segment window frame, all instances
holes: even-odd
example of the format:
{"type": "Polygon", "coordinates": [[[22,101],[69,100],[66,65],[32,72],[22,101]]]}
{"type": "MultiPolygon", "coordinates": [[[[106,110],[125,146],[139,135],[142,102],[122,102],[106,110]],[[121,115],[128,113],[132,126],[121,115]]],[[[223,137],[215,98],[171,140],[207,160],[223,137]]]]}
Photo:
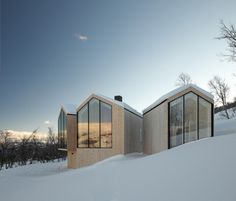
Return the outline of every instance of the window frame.
{"type": "MultiPolygon", "coordinates": [[[[177,101],[179,99],[181,99],[182,105],[181,104],[182,112],[182,119],[181,117],[182,125],[182,130],[181,128],[182,132],[181,137],[182,145],[184,141],[184,121],[185,123],[184,119],[185,121],[184,116],[184,98],[185,97],[181,96],[175,99],[170,102],[169,103],[169,108],[168,112],[169,118],[168,117],[169,132],[169,143],[171,146],[171,134],[170,129],[171,131],[170,122],[171,124],[170,117],[172,115],[169,115],[171,110],[170,111],[171,106],[170,106],[172,102],[177,101]]],[[[179,145],[173,146],[171,147],[175,147],[181,145],[180,143],[179,145]]],[[[177,135],[175,135],[176,137],[177,140],[177,135]]]]}
{"type": "Polygon", "coordinates": [[[82,106],[81,107],[77,112],[77,144],[77,148],[82,149],[112,149],[113,147],[113,119],[112,115],[113,113],[113,109],[112,105],[95,97],[92,97],[82,106]],[[93,99],[98,100],[99,102],[99,147],[90,147],[89,144],[89,123],[90,125],[89,118],[89,102],[93,99]],[[109,105],[111,109],[111,147],[102,147],[101,144],[101,103],[103,103],[109,105]],[[88,108],[88,140],[88,146],[86,147],[80,147],[79,144],[79,112],[83,109],[86,104],[88,108]]]}
{"type": "Polygon", "coordinates": [[[186,93],[180,96],[179,96],[172,100],[168,102],[168,149],[173,148],[175,147],[171,147],[170,140],[170,103],[181,97],[183,97],[183,144],[187,143],[189,142],[185,142],[185,109],[185,95],[192,93],[196,95],[197,97],[197,139],[195,140],[199,140],[199,98],[201,98],[207,102],[211,105],[211,132],[210,137],[213,137],[214,135],[214,104],[209,101],[203,97],[193,91],[190,91],[186,93]]]}
{"type": "Polygon", "coordinates": [[[67,149],[67,115],[63,109],[61,109],[60,112],[58,119],[58,148],[61,149],[67,149]],[[66,141],[65,139],[66,136],[66,141]]]}
{"type": "Polygon", "coordinates": [[[80,110],[77,111],[77,116],[76,114],[77,118],[77,148],[90,148],[89,147],[89,104],[88,103],[90,102],[87,102],[87,103],[83,105],[80,109],[80,110]],[[87,127],[88,127],[87,129],[88,133],[88,145],[85,147],[86,146],[82,147],[79,147],[79,113],[86,105],[87,107],[87,113],[88,119],[87,123],[88,123],[87,127]]]}

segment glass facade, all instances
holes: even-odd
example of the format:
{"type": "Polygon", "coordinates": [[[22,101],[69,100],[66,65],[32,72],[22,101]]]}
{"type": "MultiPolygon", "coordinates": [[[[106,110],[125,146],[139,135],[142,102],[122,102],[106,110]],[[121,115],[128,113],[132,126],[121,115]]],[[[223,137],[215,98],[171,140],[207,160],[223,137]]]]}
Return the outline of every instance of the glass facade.
{"type": "Polygon", "coordinates": [[[78,116],[77,121],[78,119],[78,147],[81,148],[89,147],[90,148],[111,148],[112,146],[112,109],[111,105],[105,103],[97,99],[93,98],[84,106],[79,110],[77,114],[78,116]]]}
{"type": "Polygon", "coordinates": [[[67,117],[64,111],[62,110],[61,109],[60,114],[58,120],[58,140],[59,148],[67,148],[67,117]]]}
{"type": "Polygon", "coordinates": [[[175,100],[170,103],[170,146],[173,147],[177,146],[183,143],[183,97],[181,97],[175,100]]]}
{"type": "Polygon", "coordinates": [[[211,108],[211,104],[205,100],[201,98],[199,98],[199,138],[202,139],[200,138],[210,137],[212,132],[211,129],[211,115],[212,113],[211,108]]]}
{"type": "Polygon", "coordinates": [[[112,114],[112,110],[111,106],[105,103],[101,102],[101,108],[100,106],[101,112],[101,147],[106,148],[111,148],[112,146],[112,114]]]}
{"type": "Polygon", "coordinates": [[[174,100],[169,103],[169,147],[171,148],[179,145],[185,143],[193,141],[199,139],[212,136],[212,104],[204,99],[191,92],[189,92],[183,96],[174,100]]]}
{"type": "Polygon", "coordinates": [[[89,101],[89,147],[100,147],[99,132],[100,132],[99,123],[99,101],[96,99],[91,99],[93,100],[89,101]]]}
{"type": "Polygon", "coordinates": [[[197,135],[197,100],[198,96],[193,93],[189,93],[184,96],[185,102],[185,113],[184,118],[185,116],[184,127],[184,132],[185,130],[184,136],[185,142],[188,142],[196,140],[198,138],[197,135]]]}
{"type": "Polygon", "coordinates": [[[86,104],[78,113],[78,133],[79,143],[78,141],[79,147],[88,147],[88,104],[86,104]]]}

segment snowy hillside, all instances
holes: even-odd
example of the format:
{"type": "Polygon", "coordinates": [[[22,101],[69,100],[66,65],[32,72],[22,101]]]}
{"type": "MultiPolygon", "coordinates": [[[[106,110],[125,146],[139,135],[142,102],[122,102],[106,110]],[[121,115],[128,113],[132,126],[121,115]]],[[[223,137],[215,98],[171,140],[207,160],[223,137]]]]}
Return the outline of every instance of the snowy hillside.
{"type": "Polygon", "coordinates": [[[234,118],[227,120],[229,119],[221,119],[223,120],[216,119],[215,122],[215,127],[214,125],[215,131],[215,136],[229,134],[236,133],[236,117],[234,118]]]}
{"type": "MultiPolygon", "coordinates": [[[[120,200],[125,201],[204,201],[236,201],[236,193],[235,189],[236,183],[236,133],[201,140],[189,143],[183,145],[154,155],[148,156],[139,155],[117,156],[88,167],[75,170],[67,170],[65,162],[45,164],[38,164],[6,170],[0,172],[0,195],[1,200],[8,201],[20,200],[27,201],[46,201],[50,200],[63,201],[95,201],[116,201],[120,200]]],[[[236,126],[235,122],[228,123],[223,123],[218,127],[227,128],[228,124],[236,126]]],[[[227,133],[231,132],[226,130],[221,132],[227,133]]]]}

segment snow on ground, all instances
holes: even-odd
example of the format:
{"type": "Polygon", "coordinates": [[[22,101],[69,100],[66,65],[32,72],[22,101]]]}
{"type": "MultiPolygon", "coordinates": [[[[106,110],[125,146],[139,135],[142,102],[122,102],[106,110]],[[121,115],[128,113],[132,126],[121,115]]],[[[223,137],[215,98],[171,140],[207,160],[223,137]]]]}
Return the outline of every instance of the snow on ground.
{"type": "MultiPolygon", "coordinates": [[[[43,164],[36,164],[0,171],[0,200],[9,201],[19,200],[28,201],[46,201],[50,200],[63,201],[128,201],[211,201],[236,201],[236,193],[235,189],[236,183],[236,131],[235,134],[206,138],[198,141],[187,143],[181,146],[156,154],[148,156],[137,154],[133,154],[125,156],[119,155],[103,161],[91,166],[78,169],[72,170],[66,168],[66,162],[43,164]]],[[[234,120],[230,123],[223,122],[218,128],[229,128],[229,125],[235,125],[234,120]]],[[[232,132],[225,129],[224,134],[232,132]]]]}
{"type": "Polygon", "coordinates": [[[215,136],[229,134],[236,133],[236,116],[235,118],[229,119],[215,120],[215,127],[214,125],[215,133],[214,131],[215,135],[215,136]]]}
{"type": "MultiPolygon", "coordinates": [[[[222,120],[226,119],[225,115],[225,111],[223,111],[216,113],[214,116],[215,120],[217,121],[218,120],[222,120]]],[[[236,107],[232,107],[234,108],[231,108],[227,110],[230,118],[236,118],[236,107]]]]}

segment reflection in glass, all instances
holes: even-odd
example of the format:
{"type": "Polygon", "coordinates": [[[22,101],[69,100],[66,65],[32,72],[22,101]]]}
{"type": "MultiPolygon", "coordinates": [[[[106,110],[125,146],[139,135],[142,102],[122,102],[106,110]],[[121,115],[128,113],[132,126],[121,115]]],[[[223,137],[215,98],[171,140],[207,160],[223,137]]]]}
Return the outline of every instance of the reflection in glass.
{"type": "Polygon", "coordinates": [[[211,135],[211,104],[205,100],[201,98],[199,98],[199,139],[212,136],[211,135]]]}
{"type": "Polygon", "coordinates": [[[183,97],[181,97],[171,102],[170,103],[170,109],[169,113],[170,119],[170,147],[174,147],[179,145],[183,143],[183,97]]]}
{"type": "Polygon", "coordinates": [[[79,147],[88,147],[88,105],[86,104],[78,113],[78,128],[79,140],[78,145],[79,143],[79,147]]]}
{"type": "Polygon", "coordinates": [[[111,148],[112,146],[112,114],[112,110],[111,106],[105,103],[101,102],[101,147],[104,148],[111,148]]]}
{"type": "Polygon", "coordinates": [[[60,114],[58,120],[58,140],[59,148],[66,148],[67,146],[67,118],[65,113],[62,109],[60,112],[60,114]]]}
{"type": "Polygon", "coordinates": [[[100,146],[99,139],[99,101],[96,99],[92,99],[89,103],[89,147],[98,147],[100,146]]]}
{"type": "Polygon", "coordinates": [[[184,140],[185,138],[185,143],[188,142],[193,141],[197,139],[197,95],[196,95],[192,93],[189,93],[184,96],[185,100],[185,112],[184,116],[185,122],[185,130],[184,128],[185,135],[184,140]]]}

